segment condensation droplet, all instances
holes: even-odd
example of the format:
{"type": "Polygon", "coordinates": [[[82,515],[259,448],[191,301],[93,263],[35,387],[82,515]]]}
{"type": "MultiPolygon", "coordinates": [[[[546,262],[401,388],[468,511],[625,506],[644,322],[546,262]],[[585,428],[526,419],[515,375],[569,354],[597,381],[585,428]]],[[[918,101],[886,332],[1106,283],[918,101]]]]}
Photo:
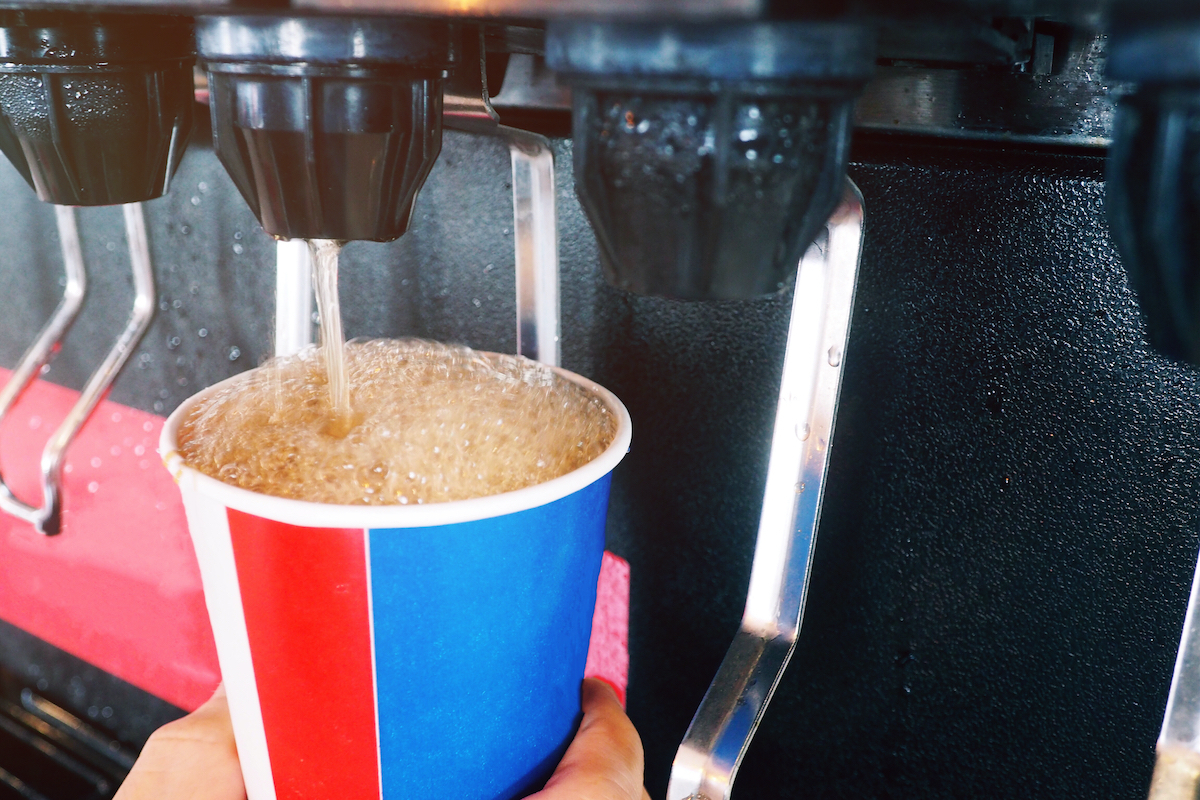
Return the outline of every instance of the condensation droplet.
{"type": "Polygon", "coordinates": [[[829,365],[835,367],[840,365],[842,358],[842,352],[841,348],[835,345],[828,350],[827,356],[829,365]]]}
{"type": "Polygon", "coordinates": [[[90,481],[87,486],[88,491],[93,494],[97,492],[99,488],[99,483],[95,481],[90,481]]]}
{"type": "Polygon", "coordinates": [[[101,458],[97,457],[92,457],[90,461],[90,465],[94,468],[99,468],[102,464],[101,458]]]}
{"type": "Polygon", "coordinates": [[[798,423],[796,426],[795,431],[797,438],[801,441],[805,441],[809,438],[811,431],[810,427],[808,423],[798,423]]]}

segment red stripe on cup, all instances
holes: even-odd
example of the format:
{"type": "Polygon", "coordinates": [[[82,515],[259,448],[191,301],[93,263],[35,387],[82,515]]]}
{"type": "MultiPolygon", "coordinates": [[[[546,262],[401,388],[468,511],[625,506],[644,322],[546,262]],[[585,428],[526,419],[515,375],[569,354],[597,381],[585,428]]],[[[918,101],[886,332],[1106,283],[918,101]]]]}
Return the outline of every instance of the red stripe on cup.
{"type": "Polygon", "coordinates": [[[266,520],[234,510],[227,511],[267,744],[278,800],[301,800],[315,797],[380,798],[365,539],[363,529],[302,528],[266,520]]]}

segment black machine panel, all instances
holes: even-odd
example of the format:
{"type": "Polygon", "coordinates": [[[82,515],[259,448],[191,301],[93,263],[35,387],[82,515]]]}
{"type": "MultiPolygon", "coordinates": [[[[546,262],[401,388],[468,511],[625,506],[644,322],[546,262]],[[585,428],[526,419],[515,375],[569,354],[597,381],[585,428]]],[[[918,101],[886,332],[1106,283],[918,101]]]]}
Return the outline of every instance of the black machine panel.
{"type": "MultiPolygon", "coordinates": [[[[801,642],[737,782],[740,797],[1144,797],[1195,558],[1200,467],[1200,384],[1194,371],[1153,352],[1105,223],[1102,152],[977,145],[946,146],[905,137],[858,136],[849,171],[866,198],[867,234],[825,511],[801,642]]],[[[570,142],[557,140],[564,365],[613,388],[634,415],[634,449],[616,473],[608,547],[632,562],[630,713],[645,739],[650,794],[662,797],[675,749],[738,624],[749,574],[789,306],[787,294],[751,301],[685,302],[626,294],[603,282],[594,238],[572,191],[570,142]]],[[[161,292],[158,318],[114,390],[114,400],[165,414],[197,388],[256,364],[270,349],[274,251],[215,158],[202,128],[185,156],[171,194],[146,206],[161,292]]],[[[355,243],[346,248],[342,293],[349,336],[418,335],[511,352],[515,348],[509,172],[504,148],[493,139],[447,132],[440,158],[418,200],[411,232],[394,244],[355,243]]],[[[11,167],[0,166],[8,212],[0,222],[3,245],[0,339],[8,367],[55,300],[58,257],[51,217],[11,167]]],[[[97,291],[47,378],[76,388],[116,324],[105,309],[127,304],[126,268],[114,212],[92,211],[81,216],[97,291]]]]}

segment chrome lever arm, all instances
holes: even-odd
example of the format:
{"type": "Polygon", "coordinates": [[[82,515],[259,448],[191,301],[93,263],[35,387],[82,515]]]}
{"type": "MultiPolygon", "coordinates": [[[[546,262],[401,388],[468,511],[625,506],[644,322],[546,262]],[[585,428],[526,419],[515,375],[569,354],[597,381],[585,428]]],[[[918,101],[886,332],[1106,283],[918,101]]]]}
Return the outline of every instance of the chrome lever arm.
{"type": "MultiPolygon", "coordinates": [[[[44,446],[40,461],[42,497],[40,505],[31,505],[18,499],[0,475],[0,509],[33,525],[40,534],[53,535],[62,531],[62,467],[66,450],[109,388],[149,326],[154,310],[154,282],[142,204],[126,204],[123,209],[134,279],[135,297],[132,312],[125,328],[112,348],[88,380],[79,398],[44,446]]],[[[74,210],[59,206],[56,211],[67,274],[67,292],[52,318],[26,353],[0,394],[0,422],[37,375],[65,334],[83,300],[86,281],[74,210]]]]}
{"type": "Polygon", "coordinates": [[[824,233],[809,249],[799,264],[762,510],[747,599],[741,625],[675,756],[666,800],[729,800],[736,772],[795,647],[804,608],[828,462],[854,294],[863,228],[863,203],[857,188],[848,179],[839,205],[828,222],[824,233]]]}
{"type": "Polygon", "coordinates": [[[478,47],[479,70],[463,68],[456,72],[453,85],[447,86],[444,102],[443,123],[446,127],[470,133],[500,137],[509,145],[512,173],[517,317],[517,350],[519,354],[552,366],[560,366],[560,303],[554,160],[549,140],[537,134],[499,124],[499,116],[491,105],[486,82],[486,65],[483,59],[482,31],[478,47]]]}

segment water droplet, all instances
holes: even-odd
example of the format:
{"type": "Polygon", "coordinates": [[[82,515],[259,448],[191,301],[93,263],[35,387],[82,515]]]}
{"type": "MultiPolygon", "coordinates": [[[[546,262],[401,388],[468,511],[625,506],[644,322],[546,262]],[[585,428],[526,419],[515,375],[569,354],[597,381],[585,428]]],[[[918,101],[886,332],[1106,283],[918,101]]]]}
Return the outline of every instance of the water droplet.
{"type": "Polygon", "coordinates": [[[110,241],[105,244],[106,251],[112,252],[116,250],[116,243],[110,241]]]}
{"type": "Polygon", "coordinates": [[[110,454],[115,457],[120,456],[121,452],[121,448],[115,445],[110,448],[110,454]]]}
{"type": "Polygon", "coordinates": [[[183,306],[182,300],[178,299],[171,302],[171,307],[175,309],[179,309],[183,306]]]}
{"type": "Polygon", "coordinates": [[[201,198],[195,195],[190,198],[190,203],[194,206],[199,206],[201,203],[201,198]]]}
{"type": "Polygon", "coordinates": [[[197,332],[198,337],[203,338],[207,338],[209,331],[205,328],[200,328],[197,332]]]}
{"type": "Polygon", "coordinates": [[[752,129],[744,129],[739,132],[739,140],[743,142],[753,141],[758,138],[758,132],[752,129]]]}
{"type": "Polygon", "coordinates": [[[145,454],[145,446],[140,444],[134,447],[133,451],[136,456],[141,456],[145,454]]]}
{"type": "Polygon", "coordinates": [[[162,401],[155,401],[153,404],[153,409],[155,412],[162,413],[164,410],[164,405],[162,401]]]}
{"type": "Polygon", "coordinates": [[[150,468],[150,461],[144,459],[139,462],[139,468],[143,470],[150,468]]]}
{"type": "Polygon", "coordinates": [[[782,163],[784,159],[782,154],[775,154],[772,159],[773,163],[778,164],[782,163]]]}
{"type": "Polygon", "coordinates": [[[145,432],[152,432],[154,427],[151,421],[144,422],[142,427],[145,432]]]}
{"type": "Polygon", "coordinates": [[[191,227],[185,224],[180,226],[179,230],[182,235],[189,235],[191,231],[191,227]]]}
{"type": "Polygon", "coordinates": [[[232,248],[234,253],[238,255],[243,254],[244,250],[244,246],[239,243],[235,243],[232,248]]]}
{"type": "Polygon", "coordinates": [[[760,119],[761,115],[759,108],[755,107],[750,107],[748,111],[748,115],[750,119],[760,119]]]}
{"type": "Polygon", "coordinates": [[[233,237],[236,240],[240,240],[244,237],[242,231],[239,230],[234,232],[233,237]]]}
{"type": "Polygon", "coordinates": [[[112,422],[117,423],[121,421],[123,417],[120,412],[114,412],[111,416],[112,422]]]}
{"type": "Polygon", "coordinates": [[[842,358],[842,352],[841,348],[835,345],[828,350],[827,356],[829,365],[835,367],[840,365],[842,358]]]}
{"type": "Polygon", "coordinates": [[[39,429],[42,423],[42,419],[38,416],[34,416],[29,419],[28,425],[31,430],[35,430],[39,429]]]}
{"type": "Polygon", "coordinates": [[[747,150],[746,154],[746,159],[752,161],[757,159],[758,155],[757,151],[753,150],[747,150]]]}
{"type": "Polygon", "coordinates": [[[797,437],[800,441],[804,441],[809,438],[811,431],[810,427],[808,423],[799,423],[796,425],[795,432],[797,437]]]}
{"type": "Polygon", "coordinates": [[[64,466],[64,473],[69,474],[74,471],[74,465],[69,463],[64,466]]]}
{"type": "Polygon", "coordinates": [[[181,338],[177,336],[173,336],[168,339],[167,344],[168,349],[173,350],[178,347],[181,343],[181,338]]]}
{"type": "Polygon", "coordinates": [[[646,133],[650,127],[650,123],[648,119],[643,119],[636,127],[636,131],[639,133],[646,133]]]}
{"type": "Polygon", "coordinates": [[[98,457],[93,457],[90,461],[90,465],[94,468],[99,468],[102,464],[102,460],[98,457]]]}
{"type": "Polygon", "coordinates": [[[180,387],[184,387],[188,384],[188,380],[185,376],[180,376],[176,382],[180,387]]]}
{"type": "Polygon", "coordinates": [[[237,346],[234,346],[229,349],[228,356],[228,361],[235,361],[240,358],[241,352],[237,346]]]}
{"type": "Polygon", "coordinates": [[[203,181],[198,183],[198,190],[203,193],[205,193],[208,191],[209,187],[207,183],[203,181]]]}
{"type": "Polygon", "coordinates": [[[473,300],[472,298],[472,303],[476,308],[480,308],[482,304],[480,299],[476,298],[474,298],[473,300]]]}

